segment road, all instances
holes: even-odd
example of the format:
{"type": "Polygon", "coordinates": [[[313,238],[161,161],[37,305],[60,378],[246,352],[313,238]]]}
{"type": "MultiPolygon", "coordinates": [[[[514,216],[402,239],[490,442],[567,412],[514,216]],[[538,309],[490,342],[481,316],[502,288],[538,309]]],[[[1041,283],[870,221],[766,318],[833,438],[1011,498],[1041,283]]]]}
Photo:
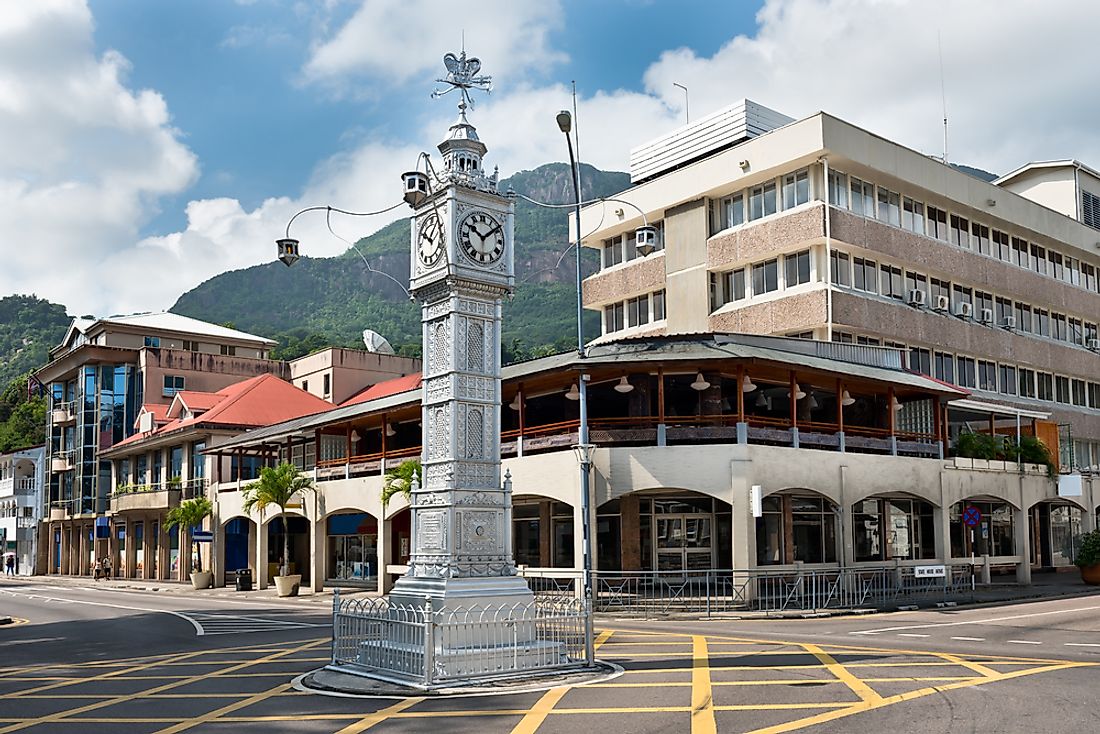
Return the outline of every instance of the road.
{"type": "Polygon", "coordinates": [[[599,619],[598,656],[623,666],[622,676],[588,686],[494,696],[454,698],[370,699],[323,696],[295,689],[292,680],[328,661],[328,605],[309,600],[241,599],[70,586],[42,580],[0,583],[0,613],[17,618],[17,625],[0,627],[0,732],[174,733],[179,732],[419,732],[442,728],[457,733],[578,734],[601,730],[629,732],[831,732],[1079,732],[1100,730],[1094,699],[1100,684],[1100,596],[1002,606],[811,620],[650,621],[599,619]]]}

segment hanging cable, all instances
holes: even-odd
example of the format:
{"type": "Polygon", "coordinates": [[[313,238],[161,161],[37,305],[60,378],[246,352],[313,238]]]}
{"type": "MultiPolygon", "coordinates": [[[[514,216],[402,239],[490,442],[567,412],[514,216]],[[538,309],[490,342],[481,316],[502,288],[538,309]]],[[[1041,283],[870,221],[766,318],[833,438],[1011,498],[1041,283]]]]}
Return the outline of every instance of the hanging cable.
{"type": "MultiPolygon", "coordinates": [[[[331,213],[334,211],[344,214],[350,214],[354,216],[364,216],[355,214],[331,207],[325,207],[326,211],[326,225],[329,231],[332,235],[346,244],[358,254],[363,261],[368,272],[379,274],[388,278],[396,284],[404,293],[408,298],[410,295],[408,290],[402,283],[392,276],[384,271],[372,268],[369,262],[356,245],[350,241],[336,233],[331,224],[331,213]]],[[[400,201],[398,204],[376,213],[381,214],[392,210],[405,203],[400,201]]]]}

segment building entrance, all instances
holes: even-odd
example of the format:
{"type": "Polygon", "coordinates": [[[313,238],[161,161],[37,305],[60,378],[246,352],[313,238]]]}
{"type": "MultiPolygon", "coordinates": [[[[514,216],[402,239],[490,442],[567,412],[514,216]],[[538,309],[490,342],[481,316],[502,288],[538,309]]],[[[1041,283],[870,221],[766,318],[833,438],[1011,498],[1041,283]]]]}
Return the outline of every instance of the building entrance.
{"type": "Polygon", "coordinates": [[[655,535],[653,545],[655,552],[655,566],[658,571],[684,571],[714,568],[714,549],[712,539],[712,526],[713,518],[711,514],[692,513],[658,515],[653,526],[655,535]]]}

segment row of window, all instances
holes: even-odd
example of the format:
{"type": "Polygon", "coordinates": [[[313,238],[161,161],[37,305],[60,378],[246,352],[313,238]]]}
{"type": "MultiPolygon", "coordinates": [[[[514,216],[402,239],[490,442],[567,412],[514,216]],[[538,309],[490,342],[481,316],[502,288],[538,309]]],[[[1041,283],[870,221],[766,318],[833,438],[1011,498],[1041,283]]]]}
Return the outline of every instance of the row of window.
{"type": "Polygon", "coordinates": [[[924,235],[1015,265],[1100,294],[1100,275],[1096,266],[1011,234],[911,198],[885,188],[832,169],[829,173],[828,198],[830,204],[882,222],[924,235]]]}
{"type": "Polygon", "coordinates": [[[665,289],[658,291],[617,302],[604,307],[604,333],[606,334],[645,325],[654,322],[666,319],[665,300],[665,289]]]}
{"type": "MultiPolygon", "coordinates": [[[[617,236],[603,240],[603,244],[601,256],[601,269],[609,268],[635,259],[640,256],[636,247],[636,239],[635,230],[617,236]]],[[[663,250],[665,246],[663,221],[649,223],[657,229],[655,250],[663,250]]]]}
{"type": "Polygon", "coordinates": [[[1075,316],[1055,312],[974,288],[864,257],[857,257],[840,250],[830,252],[831,281],[837,285],[913,303],[914,292],[919,290],[923,305],[1024,333],[1093,348],[1098,347],[1098,324],[1075,316]]]}
{"type": "Polygon", "coordinates": [[[1100,410],[1100,384],[1069,376],[1040,371],[1017,365],[913,346],[835,330],[832,337],[835,342],[888,347],[908,351],[910,369],[965,388],[970,388],[1100,410]]]}
{"type": "MultiPolygon", "coordinates": [[[[145,347],[154,348],[159,348],[161,344],[160,336],[144,336],[143,343],[145,347]]],[[[184,351],[199,352],[199,342],[186,339],[182,341],[182,348],[184,351]]],[[[220,345],[220,354],[224,356],[236,356],[236,346],[226,345],[220,345]]]]}
{"type": "Polygon", "coordinates": [[[781,210],[788,210],[809,202],[811,197],[809,170],[803,169],[737,192],[723,198],[710,201],[711,235],[723,230],[738,226],[748,221],[753,221],[776,213],[781,210]]]}
{"type": "Polygon", "coordinates": [[[718,273],[710,273],[710,294],[711,312],[726,304],[811,282],[813,260],[811,251],[808,249],[778,257],[768,259],[729,271],[718,273]]]}

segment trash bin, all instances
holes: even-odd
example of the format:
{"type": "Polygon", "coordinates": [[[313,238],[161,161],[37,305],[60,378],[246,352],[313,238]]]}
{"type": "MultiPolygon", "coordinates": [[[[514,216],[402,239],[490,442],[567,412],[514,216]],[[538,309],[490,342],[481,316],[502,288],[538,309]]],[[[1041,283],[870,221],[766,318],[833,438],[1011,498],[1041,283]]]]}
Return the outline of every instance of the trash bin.
{"type": "Polygon", "coordinates": [[[253,588],[253,578],[251,569],[247,568],[236,570],[235,589],[237,591],[251,591],[253,588]]]}

